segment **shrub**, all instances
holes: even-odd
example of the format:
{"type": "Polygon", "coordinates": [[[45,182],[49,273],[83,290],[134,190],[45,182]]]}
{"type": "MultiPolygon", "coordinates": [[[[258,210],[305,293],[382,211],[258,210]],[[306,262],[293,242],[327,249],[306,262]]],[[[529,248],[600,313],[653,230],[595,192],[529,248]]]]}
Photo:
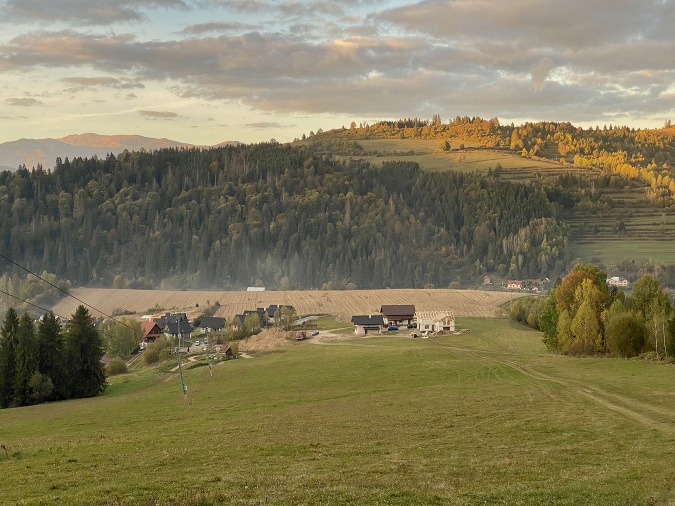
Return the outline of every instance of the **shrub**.
{"type": "Polygon", "coordinates": [[[154,364],[159,362],[160,358],[160,354],[158,349],[154,347],[148,347],[143,355],[144,362],[148,365],[154,364]]]}
{"type": "Polygon", "coordinates": [[[128,372],[127,366],[124,360],[118,357],[116,357],[111,359],[105,367],[107,375],[112,376],[120,374],[124,374],[128,372]]]}

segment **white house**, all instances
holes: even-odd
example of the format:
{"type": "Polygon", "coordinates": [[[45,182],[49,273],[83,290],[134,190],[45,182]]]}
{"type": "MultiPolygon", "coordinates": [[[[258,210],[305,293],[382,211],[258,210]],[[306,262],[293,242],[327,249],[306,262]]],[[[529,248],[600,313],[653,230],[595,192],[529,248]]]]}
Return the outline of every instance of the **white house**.
{"type": "Polygon", "coordinates": [[[628,280],[622,277],[612,277],[608,279],[607,280],[607,284],[610,286],[623,287],[627,287],[628,285],[628,280]]]}
{"type": "Polygon", "coordinates": [[[417,329],[421,331],[428,331],[435,332],[444,331],[455,332],[455,317],[453,311],[419,311],[415,313],[417,325],[417,329]]]}

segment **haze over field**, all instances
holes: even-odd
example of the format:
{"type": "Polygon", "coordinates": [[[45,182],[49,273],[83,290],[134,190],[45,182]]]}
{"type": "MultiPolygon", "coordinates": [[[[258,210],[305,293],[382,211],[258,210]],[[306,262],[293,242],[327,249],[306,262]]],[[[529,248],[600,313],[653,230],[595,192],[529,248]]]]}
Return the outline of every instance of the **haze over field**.
{"type": "Polygon", "coordinates": [[[325,1],[122,0],[113,4],[99,0],[0,0],[0,143],[23,138],[59,138],[72,133],[135,134],[209,146],[231,138],[248,143],[269,140],[289,141],[311,131],[388,118],[467,115],[496,116],[503,122],[533,120],[568,121],[581,125],[626,124],[636,127],[660,127],[674,112],[674,45],[671,30],[675,16],[673,0],[581,1],[560,2],[515,0],[511,2],[462,0],[406,2],[395,0],[329,2],[325,1]]]}

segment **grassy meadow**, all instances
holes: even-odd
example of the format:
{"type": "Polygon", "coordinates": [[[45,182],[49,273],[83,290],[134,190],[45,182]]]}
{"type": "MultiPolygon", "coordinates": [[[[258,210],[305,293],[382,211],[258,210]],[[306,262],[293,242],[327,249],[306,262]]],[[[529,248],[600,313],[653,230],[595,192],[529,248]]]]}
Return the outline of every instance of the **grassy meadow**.
{"type": "Polygon", "coordinates": [[[635,360],[575,359],[546,354],[539,333],[496,319],[461,319],[458,324],[472,332],[428,339],[410,339],[405,331],[382,337],[337,339],[319,344],[310,340],[273,351],[217,364],[211,376],[207,367],[191,366],[185,373],[190,403],[184,405],[179,376],[166,368],[139,368],[126,375],[110,378],[111,385],[102,397],[0,411],[0,441],[8,451],[0,455],[0,469],[4,477],[1,502],[9,504],[358,504],[675,504],[675,471],[671,465],[675,448],[675,377],[672,366],[635,360]]]}

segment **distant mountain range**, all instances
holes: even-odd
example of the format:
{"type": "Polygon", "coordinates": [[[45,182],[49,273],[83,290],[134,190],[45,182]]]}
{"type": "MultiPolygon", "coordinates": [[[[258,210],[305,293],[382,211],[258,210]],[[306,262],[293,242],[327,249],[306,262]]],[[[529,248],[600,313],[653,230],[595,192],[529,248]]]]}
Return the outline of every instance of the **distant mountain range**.
{"type": "MultiPolygon", "coordinates": [[[[125,150],[134,151],[145,149],[150,151],[159,149],[175,147],[195,147],[194,145],[175,141],[163,138],[158,139],[135,135],[100,135],[92,133],[85,133],[66,136],[58,139],[21,139],[0,144],[0,170],[15,170],[24,164],[29,170],[41,164],[44,169],[53,168],[56,158],[91,157],[95,155],[102,159],[110,153],[117,154],[125,150]]],[[[217,145],[240,144],[236,141],[226,141],[217,145]]]]}

